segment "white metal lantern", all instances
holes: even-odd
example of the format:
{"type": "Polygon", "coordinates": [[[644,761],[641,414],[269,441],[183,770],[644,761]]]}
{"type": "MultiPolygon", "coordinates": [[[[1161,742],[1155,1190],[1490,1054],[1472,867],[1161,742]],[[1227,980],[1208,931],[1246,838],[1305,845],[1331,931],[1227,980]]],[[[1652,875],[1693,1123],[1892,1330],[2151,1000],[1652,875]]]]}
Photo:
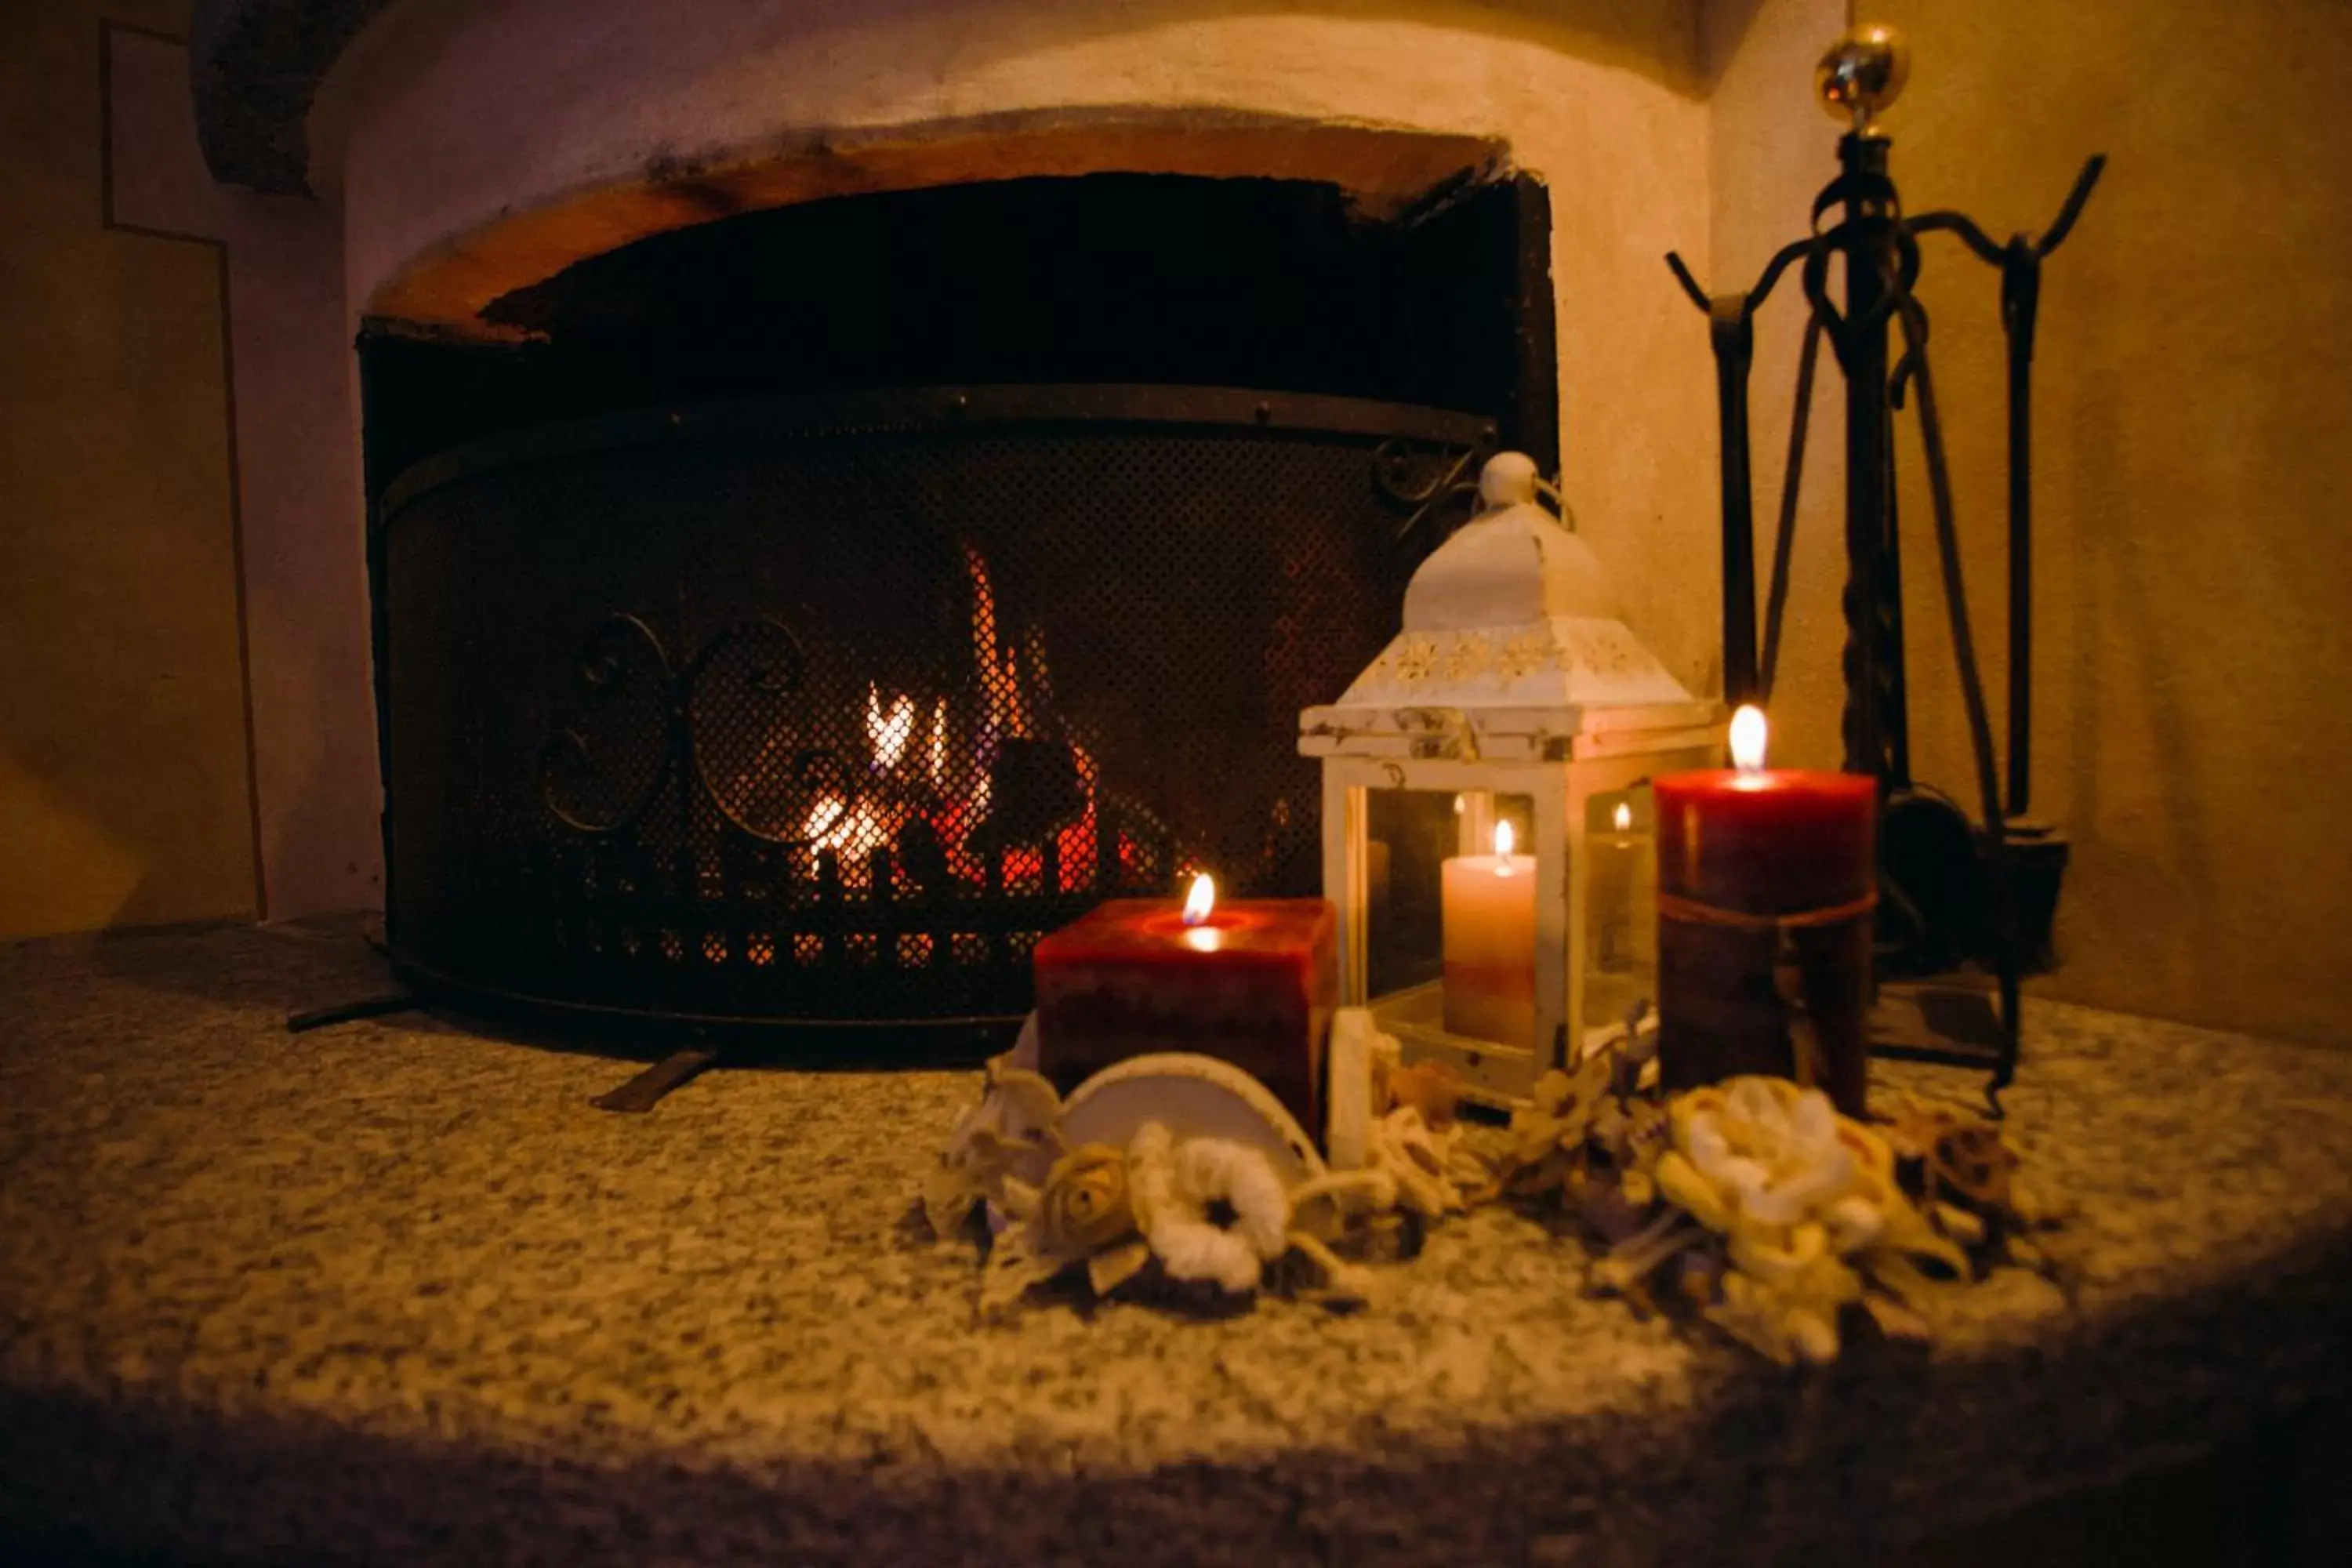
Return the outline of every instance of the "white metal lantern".
{"type": "Polygon", "coordinates": [[[1654,862],[1648,782],[1654,774],[1719,763],[1722,705],[1692,698],[1622,623],[1614,594],[1594,552],[1538,504],[1536,466],[1520,453],[1490,458],[1478,482],[1482,510],[1423,563],[1405,594],[1402,632],[1336,703],[1301,714],[1301,752],[1322,760],[1324,892],[1338,907],[1342,1003],[1369,1005],[1411,1059],[1448,1061],[1471,1096],[1505,1106],[1526,1098],[1537,1076],[1622,1020],[1635,1001],[1655,994],[1654,862]]]}

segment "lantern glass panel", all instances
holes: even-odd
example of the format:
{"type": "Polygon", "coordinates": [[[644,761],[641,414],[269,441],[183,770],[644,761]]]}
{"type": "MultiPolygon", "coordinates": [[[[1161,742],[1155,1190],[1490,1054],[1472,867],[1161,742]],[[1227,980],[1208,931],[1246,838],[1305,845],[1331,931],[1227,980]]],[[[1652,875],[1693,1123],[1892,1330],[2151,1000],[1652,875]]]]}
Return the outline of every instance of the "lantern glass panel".
{"type": "Polygon", "coordinates": [[[1588,1028],[1621,1021],[1633,1003],[1655,996],[1657,959],[1656,936],[1654,812],[1650,785],[1644,780],[1626,789],[1595,794],[1586,803],[1588,940],[1582,986],[1582,1022],[1588,1028]]]}
{"type": "Polygon", "coordinates": [[[1464,1038],[1531,1047],[1534,1033],[1535,906],[1541,888],[1535,871],[1534,804],[1530,796],[1484,791],[1370,789],[1365,798],[1365,959],[1369,995],[1384,1014],[1464,1038]],[[1496,828],[1507,825],[1514,849],[1507,863],[1496,856],[1496,828]]]}

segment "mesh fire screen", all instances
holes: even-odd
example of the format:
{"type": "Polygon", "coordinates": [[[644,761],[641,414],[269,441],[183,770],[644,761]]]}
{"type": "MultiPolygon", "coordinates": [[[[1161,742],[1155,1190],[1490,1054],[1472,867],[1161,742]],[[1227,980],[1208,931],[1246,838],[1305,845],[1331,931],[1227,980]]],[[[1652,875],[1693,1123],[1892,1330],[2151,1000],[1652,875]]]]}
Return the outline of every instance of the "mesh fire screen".
{"type": "Polygon", "coordinates": [[[1318,773],[1295,750],[1297,710],[1332,697],[1381,649],[1433,528],[1411,517],[1493,438],[1479,417],[1396,405],[1178,388],[1095,387],[885,393],[622,416],[501,437],[423,462],[388,489],[378,535],[387,794],[389,943],[409,974],[472,996],[686,1021],[973,1023],[1025,1012],[1034,942],[1108,895],[1171,892],[1182,873],[1205,868],[1235,893],[1310,894],[1318,879],[1318,773]]]}

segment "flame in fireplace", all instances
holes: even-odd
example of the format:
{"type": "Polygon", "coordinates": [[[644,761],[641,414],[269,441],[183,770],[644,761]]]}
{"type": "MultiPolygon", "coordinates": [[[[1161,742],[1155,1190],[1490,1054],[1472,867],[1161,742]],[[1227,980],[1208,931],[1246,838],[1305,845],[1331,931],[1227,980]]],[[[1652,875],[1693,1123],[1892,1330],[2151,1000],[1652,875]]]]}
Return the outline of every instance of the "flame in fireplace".
{"type": "MultiPolygon", "coordinates": [[[[986,560],[976,548],[967,547],[964,554],[972,586],[973,605],[972,621],[973,652],[987,710],[984,730],[986,738],[1025,737],[1031,733],[1031,718],[1024,694],[1018,652],[1000,647],[995,593],[986,560]]],[[[1033,657],[1042,652],[1042,638],[1033,636],[1033,657]]]]}
{"type": "Polygon", "coordinates": [[[937,879],[975,889],[997,884],[1013,894],[1079,892],[1094,886],[1106,861],[1129,876],[1161,872],[1142,864],[1147,853],[1123,832],[1107,844],[1097,807],[1100,767],[1089,749],[1066,736],[1058,721],[1044,630],[1033,624],[1013,632],[1005,627],[991,568],[980,551],[966,547],[965,559],[971,594],[972,698],[909,691],[888,693],[870,681],[863,712],[864,768],[858,784],[803,796],[802,835],[813,853],[804,875],[821,881],[830,862],[845,891],[871,891],[880,866],[896,891],[942,892],[937,879]]]}
{"type": "MultiPolygon", "coordinates": [[[[853,804],[834,794],[818,795],[803,827],[813,850],[835,856],[841,882],[844,889],[864,890],[873,884],[873,851],[890,843],[894,831],[891,809],[864,796],[853,804]]],[[[814,862],[809,875],[820,874],[814,862]]]]}
{"type": "Polygon", "coordinates": [[[896,698],[887,713],[880,707],[878,687],[869,684],[867,731],[873,752],[873,765],[876,772],[887,772],[896,767],[905,753],[915,729],[917,711],[914,698],[903,694],[896,698]]]}
{"type": "Polygon", "coordinates": [[[1096,877],[1097,847],[1099,840],[1097,812],[1097,766],[1084,746],[1073,746],[1074,759],[1086,805],[1082,819],[1061,830],[1059,849],[1062,870],[1062,891],[1076,891],[1092,884],[1096,877]]]}

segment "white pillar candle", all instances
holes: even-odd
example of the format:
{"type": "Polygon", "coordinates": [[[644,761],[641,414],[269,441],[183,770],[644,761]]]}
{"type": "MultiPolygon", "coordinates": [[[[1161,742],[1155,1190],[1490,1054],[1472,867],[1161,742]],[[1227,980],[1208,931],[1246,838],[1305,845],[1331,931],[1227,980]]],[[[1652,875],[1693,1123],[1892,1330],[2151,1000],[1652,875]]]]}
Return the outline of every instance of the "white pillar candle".
{"type": "Polygon", "coordinates": [[[1535,1045],[1535,991],[1536,858],[1512,854],[1512,831],[1508,822],[1496,825],[1494,855],[1448,857],[1442,865],[1442,890],[1444,1026],[1448,1033],[1530,1048],[1535,1045]]]}

